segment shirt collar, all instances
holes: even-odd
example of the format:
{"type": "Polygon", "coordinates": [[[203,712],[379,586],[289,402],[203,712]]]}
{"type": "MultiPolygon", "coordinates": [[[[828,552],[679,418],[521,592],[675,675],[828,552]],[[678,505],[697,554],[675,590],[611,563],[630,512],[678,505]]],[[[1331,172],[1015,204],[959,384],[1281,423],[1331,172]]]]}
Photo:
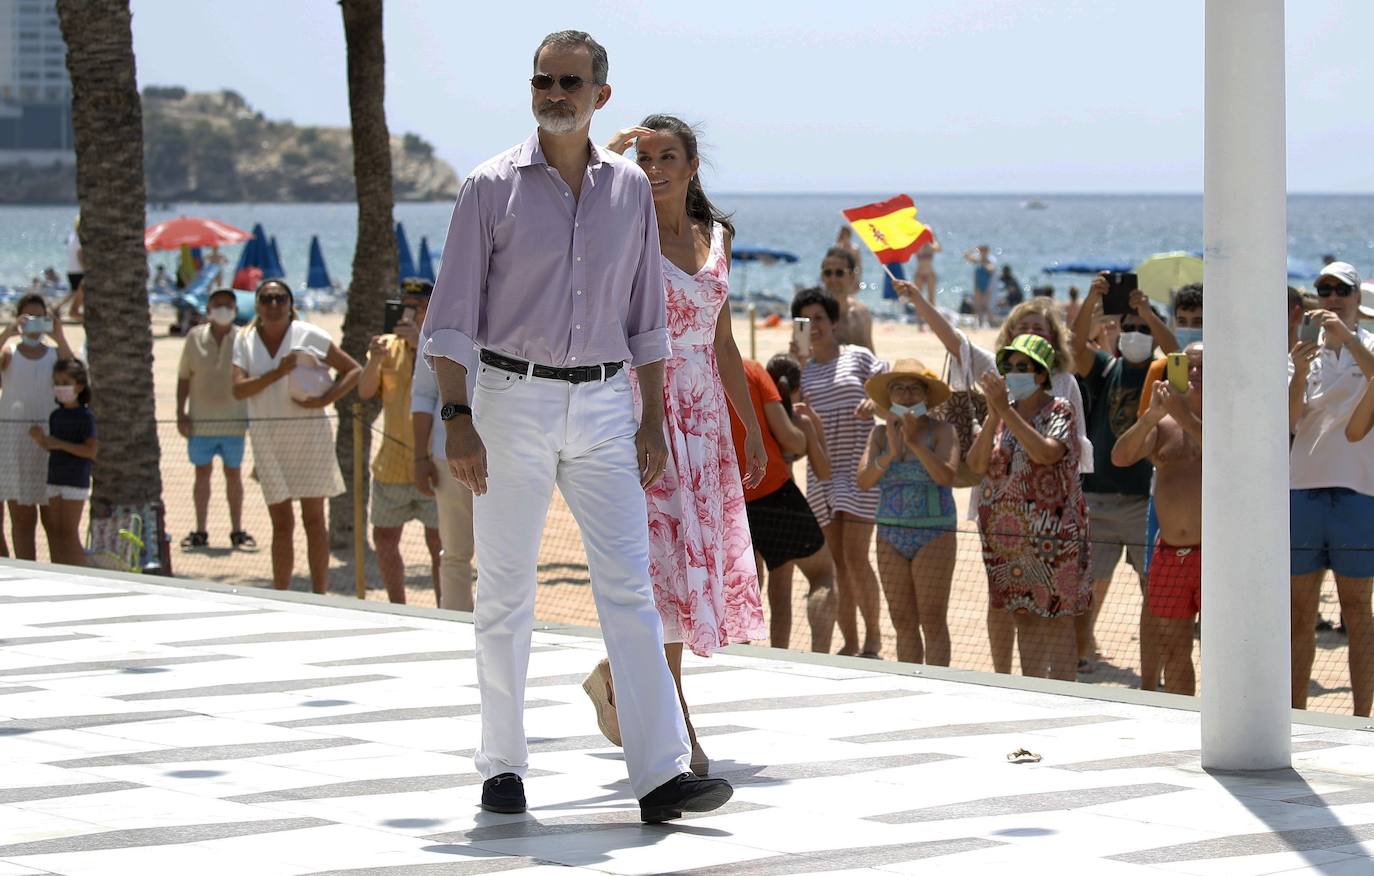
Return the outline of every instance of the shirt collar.
{"type": "MultiPolygon", "coordinates": [[[[539,141],[537,128],[521,146],[516,167],[527,167],[537,165],[549,166],[539,141]]],[[[607,152],[602,148],[593,143],[588,139],[589,159],[588,170],[598,170],[604,162],[607,152]]]]}

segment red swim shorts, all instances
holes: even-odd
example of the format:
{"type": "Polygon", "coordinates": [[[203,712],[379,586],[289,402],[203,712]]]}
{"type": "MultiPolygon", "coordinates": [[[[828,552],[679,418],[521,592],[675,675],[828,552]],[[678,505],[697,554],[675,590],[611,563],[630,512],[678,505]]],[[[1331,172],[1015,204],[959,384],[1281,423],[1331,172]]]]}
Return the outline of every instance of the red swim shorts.
{"type": "Polygon", "coordinates": [[[1201,611],[1201,546],[1179,547],[1169,545],[1160,540],[1157,544],[1151,561],[1148,592],[1148,609],[1152,615],[1165,619],[1190,620],[1201,611]]]}

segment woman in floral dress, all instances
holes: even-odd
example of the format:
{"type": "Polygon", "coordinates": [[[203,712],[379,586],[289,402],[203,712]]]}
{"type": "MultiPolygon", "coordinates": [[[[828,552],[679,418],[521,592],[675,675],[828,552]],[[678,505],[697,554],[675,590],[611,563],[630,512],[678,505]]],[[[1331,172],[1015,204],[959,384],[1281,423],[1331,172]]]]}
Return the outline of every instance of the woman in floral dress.
{"type": "Polygon", "coordinates": [[[1019,335],[997,353],[998,373],[987,373],[979,380],[989,403],[989,415],[968,453],[969,468],[984,475],[977,513],[992,609],[1010,612],[1015,622],[1023,675],[1073,681],[1076,676],[1077,657],[1074,618],[1091,608],[1087,510],[1078,475],[1080,444],[1074,433],[1074,412],[1070,403],[1047,392],[1055,358],[1051,342],[1034,335],[1019,335]]]}
{"type": "MultiPolygon", "coordinates": [[[[622,154],[634,141],[638,163],[650,179],[656,209],[667,300],[667,318],[672,344],[664,371],[665,435],[669,456],[663,477],[646,491],[650,547],[650,573],[664,630],[665,654],[677,685],[692,745],[692,770],[706,776],[710,764],[698,743],[682,691],[681,662],[683,645],[702,657],[728,645],[767,638],[760,593],[742,488],[757,485],[766,471],[767,457],[739,352],[733,339],[728,306],[731,224],[706,198],[697,175],[699,160],[695,134],[689,126],[670,115],[646,117],[642,125],[619,132],[607,147],[622,154]],[[727,397],[746,427],[744,476],[733,446],[727,397]]],[[[583,684],[596,707],[599,726],[610,741],[620,744],[609,664],[604,659],[583,684]]],[[[638,382],[634,386],[637,411],[641,407],[638,382]]]]}

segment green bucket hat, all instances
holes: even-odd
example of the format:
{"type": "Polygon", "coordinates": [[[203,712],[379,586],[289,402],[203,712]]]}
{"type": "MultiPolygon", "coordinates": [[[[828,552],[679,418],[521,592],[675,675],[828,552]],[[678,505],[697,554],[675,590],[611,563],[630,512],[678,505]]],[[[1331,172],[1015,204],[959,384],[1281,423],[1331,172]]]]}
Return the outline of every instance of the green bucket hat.
{"type": "Polygon", "coordinates": [[[1023,334],[1014,338],[1009,344],[998,351],[996,359],[999,372],[1003,370],[1004,361],[1012,352],[1019,352],[1030,358],[1042,366],[1047,374],[1051,373],[1055,357],[1055,352],[1051,342],[1037,335],[1023,334]]]}

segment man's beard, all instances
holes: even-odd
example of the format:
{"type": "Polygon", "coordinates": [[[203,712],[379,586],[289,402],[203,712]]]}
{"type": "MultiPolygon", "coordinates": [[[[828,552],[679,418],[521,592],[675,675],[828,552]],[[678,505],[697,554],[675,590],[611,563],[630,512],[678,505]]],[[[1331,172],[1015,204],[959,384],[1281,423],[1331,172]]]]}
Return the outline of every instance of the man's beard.
{"type": "Polygon", "coordinates": [[[569,134],[589,124],[594,108],[589,106],[584,115],[578,111],[575,105],[570,102],[542,106],[534,113],[539,126],[549,133],[557,135],[569,134]],[[572,112],[562,112],[555,110],[559,106],[565,106],[570,108],[572,112]]]}

